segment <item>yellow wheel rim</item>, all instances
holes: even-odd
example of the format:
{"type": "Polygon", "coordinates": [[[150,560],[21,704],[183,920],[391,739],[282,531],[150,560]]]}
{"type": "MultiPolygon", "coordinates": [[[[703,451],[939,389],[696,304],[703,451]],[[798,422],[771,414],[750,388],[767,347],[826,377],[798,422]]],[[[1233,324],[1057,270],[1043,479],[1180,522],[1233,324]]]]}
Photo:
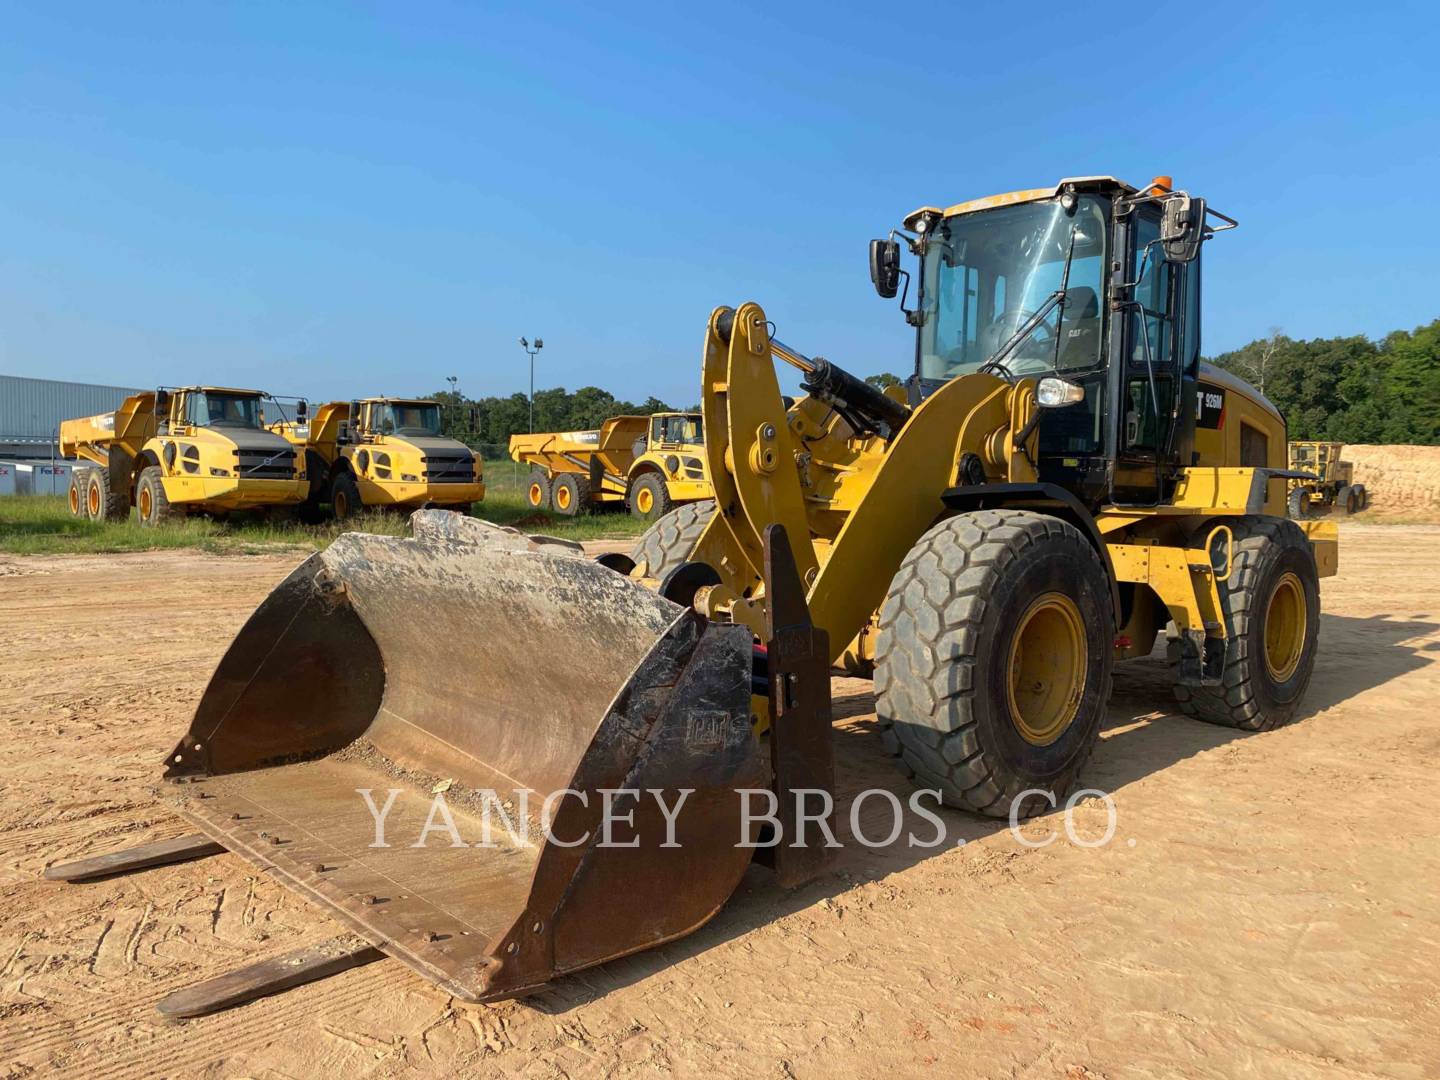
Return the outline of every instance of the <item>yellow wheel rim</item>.
{"type": "Polygon", "coordinates": [[[1068,728],[1078,713],[1088,665],[1088,648],[1083,620],[1073,599],[1054,591],[1036,599],[1022,617],[1010,645],[1008,695],[1012,720],[1019,734],[1032,745],[1045,746],[1055,742],[1068,728]]]}
{"type": "Polygon", "coordinates": [[[139,493],[139,512],[142,520],[149,520],[152,508],[152,496],[148,487],[142,487],[139,493]]]}
{"type": "Polygon", "coordinates": [[[88,495],[88,508],[89,512],[92,517],[98,516],[100,508],[100,496],[98,484],[93,484],[89,486],[88,495]]]}
{"type": "Polygon", "coordinates": [[[648,514],[654,509],[654,495],[648,487],[643,487],[637,491],[635,500],[637,508],[641,514],[648,514]]]}
{"type": "Polygon", "coordinates": [[[342,492],[338,491],[334,494],[333,501],[333,510],[336,517],[343,518],[348,516],[348,497],[342,492]]]}
{"type": "Polygon", "coordinates": [[[1308,617],[1303,586],[1295,573],[1287,572],[1278,581],[1267,604],[1264,632],[1265,661],[1270,675],[1277,682],[1284,682],[1292,676],[1298,667],[1303,653],[1308,617]]]}
{"type": "Polygon", "coordinates": [[[556,488],[554,497],[556,505],[560,510],[569,510],[572,500],[571,493],[568,486],[561,485],[556,488]]]}
{"type": "Polygon", "coordinates": [[[532,507],[537,508],[541,506],[543,499],[543,491],[539,482],[532,482],[528,491],[528,501],[532,507]]]}
{"type": "Polygon", "coordinates": [[[79,516],[80,510],[80,494],[77,485],[72,485],[69,491],[69,501],[70,511],[73,516],[79,516]]]}

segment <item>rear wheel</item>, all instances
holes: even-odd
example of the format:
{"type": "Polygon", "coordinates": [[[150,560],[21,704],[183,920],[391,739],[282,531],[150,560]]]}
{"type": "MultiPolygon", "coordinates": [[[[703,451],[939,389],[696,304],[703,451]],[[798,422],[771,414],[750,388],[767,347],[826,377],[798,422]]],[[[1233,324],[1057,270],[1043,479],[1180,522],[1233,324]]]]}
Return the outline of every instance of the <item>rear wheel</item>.
{"type": "Polygon", "coordinates": [[[574,473],[563,473],[554,477],[552,483],[552,500],[554,512],[562,516],[575,516],[587,511],[589,507],[590,487],[588,478],[574,473]]]}
{"type": "Polygon", "coordinates": [[[335,476],[331,484],[330,499],[334,519],[343,521],[352,518],[361,511],[363,505],[358,485],[353,475],[347,471],[342,471],[335,476]]]}
{"type": "Polygon", "coordinates": [[[173,511],[164,490],[162,469],[158,466],[148,466],[141,472],[137,485],[137,511],[140,525],[144,527],[157,527],[172,516],[173,511]]]}
{"type": "Polygon", "coordinates": [[[661,517],[643,534],[629,555],[636,565],[645,564],[644,575],[661,580],[671,571],[688,560],[715,511],[714,500],[706,500],[682,505],[661,517]]]}
{"type": "Polygon", "coordinates": [[[1335,500],[1336,507],[1347,515],[1356,513],[1358,509],[1358,501],[1353,486],[1345,485],[1338,489],[1335,500]]]}
{"type": "Polygon", "coordinates": [[[532,510],[541,511],[551,510],[552,498],[550,479],[547,473],[543,470],[537,468],[531,470],[526,490],[526,501],[532,510]]]}
{"type": "Polygon", "coordinates": [[[1291,490],[1287,498],[1287,507],[1290,518],[1297,520],[1305,519],[1307,510],[1306,492],[1301,487],[1291,490]]]}
{"type": "Polygon", "coordinates": [[[657,473],[647,472],[636,478],[632,483],[627,498],[630,511],[635,517],[648,520],[656,520],[670,512],[673,506],[664,477],[657,473]]]}
{"type": "Polygon", "coordinates": [[[992,510],[959,515],[936,524],[913,547],[893,579],[881,612],[875,664],[876,705],[884,743],[920,785],[939,790],[944,803],[993,816],[1028,815],[1048,809],[1070,789],[1094,746],[1109,695],[1113,657],[1113,612],[1107,570],[1094,548],[1076,528],[1058,518],[1022,511],[992,510]]]}
{"type": "Polygon", "coordinates": [[[86,502],[85,486],[88,473],[84,470],[72,470],[67,495],[68,508],[71,515],[77,518],[84,518],[88,517],[86,502]]]}
{"type": "Polygon", "coordinates": [[[1228,581],[1219,584],[1228,637],[1221,685],[1200,687],[1176,684],[1175,694],[1183,712],[1208,722],[1250,731],[1269,730],[1290,721],[1310,680],[1315,662],[1319,617],[1319,583],[1313,555],[1303,532],[1293,523],[1282,519],[1254,517],[1240,519],[1233,527],[1235,538],[1232,572],[1228,581]]]}
{"type": "Polygon", "coordinates": [[[112,520],[122,520],[128,516],[129,508],[128,501],[114,493],[111,488],[108,467],[88,470],[85,487],[86,516],[95,521],[112,520]]]}
{"type": "Polygon", "coordinates": [[[1369,503],[1368,498],[1368,493],[1363,485],[1355,485],[1355,489],[1358,505],[1358,510],[1362,511],[1368,508],[1369,503]]]}

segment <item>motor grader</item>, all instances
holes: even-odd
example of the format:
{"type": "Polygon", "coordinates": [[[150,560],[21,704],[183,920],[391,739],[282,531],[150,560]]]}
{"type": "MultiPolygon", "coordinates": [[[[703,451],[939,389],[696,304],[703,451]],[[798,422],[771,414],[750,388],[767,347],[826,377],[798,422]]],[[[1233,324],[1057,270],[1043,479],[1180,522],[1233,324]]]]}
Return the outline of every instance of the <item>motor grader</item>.
{"type": "Polygon", "coordinates": [[[1289,443],[1289,466],[1293,474],[1288,483],[1287,507],[1291,518],[1298,520],[1334,510],[1347,514],[1353,514],[1368,508],[1368,494],[1363,484],[1355,484],[1352,464],[1341,459],[1344,443],[1317,441],[1294,441],[1289,443]]]}
{"type": "Polygon", "coordinates": [[[570,517],[596,508],[623,507],[640,519],[655,520],[682,504],[710,498],[712,494],[706,473],[701,416],[697,413],[664,412],[647,415],[609,417],[598,429],[573,432],[516,434],[511,437],[509,449],[512,459],[532,466],[525,492],[530,507],[570,517]]]}
{"type": "Polygon", "coordinates": [[[152,528],[177,515],[203,512],[221,516],[240,511],[297,508],[307,496],[309,484],[304,461],[285,440],[263,428],[265,394],[256,390],[203,386],[161,389],[129,396],[116,411],[61,422],[60,447],[63,456],[87,461],[90,467],[74,469],[68,495],[70,514],[93,520],[124,520],[135,506],[140,525],[152,528]]]}
{"type": "Polygon", "coordinates": [[[165,999],[161,1011],[188,1016],[381,956],[395,957],[465,1001],[527,994],[554,977],[689,934],[723,906],[758,850],[787,886],[824,872],[830,848],[798,832],[817,816],[804,797],[835,789],[829,683],[833,663],[872,671],[885,745],[916,784],[957,809],[1017,817],[1052,807],[1074,783],[1098,737],[1116,661],[1152,655],[1163,635],[1175,696],[1185,713],[1246,731],[1267,730],[1293,716],[1314,669],[1321,577],[1337,571],[1335,526],[1284,518],[1285,423],[1260,393],[1199,361],[1201,245],[1232,222],[1163,180],[1138,188],[1109,177],[1086,177],[950,207],[922,207],[871,249],[871,275],[882,298],[897,296],[918,337],[909,386],[882,393],[830,362],[783,345],[759,304],[715,308],[705,330],[701,400],[714,502],[685,506],[657,522],[631,555],[588,560],[570,546],[427,510],[412,516],[413,538],[347,534],[300,565],[255,612],[223,658],[165,768],[166,792],[199,834],[50,870],[69,880],[229,849],[323,905],[356,936],[263,963],[165,999]],[[542,821],[541,840],[491,835],[498,806],[509,824],[542,821]],[[775,363],[799,367],[806,396],[786,404],[775,363]],[[757,790],[772,797],[770,818],[752,818],[747,800],[757,790]]]}
{"type": "Polygon", "coordinates": [[[427,400],[375,396],[348,402],[331,402],[316,406],[312,414],[307,403],[301,403],[295,419],[278,422],[270,428],[303,453],[312,484],[301,515],[319,521],[326,501],[335,519],[344,521],[367,507],[401,510],[437,507],[469,512],[471,505],[484,499],[483,462],[480,455],[457,440],[443,435],[439,403],[427,400]]]}

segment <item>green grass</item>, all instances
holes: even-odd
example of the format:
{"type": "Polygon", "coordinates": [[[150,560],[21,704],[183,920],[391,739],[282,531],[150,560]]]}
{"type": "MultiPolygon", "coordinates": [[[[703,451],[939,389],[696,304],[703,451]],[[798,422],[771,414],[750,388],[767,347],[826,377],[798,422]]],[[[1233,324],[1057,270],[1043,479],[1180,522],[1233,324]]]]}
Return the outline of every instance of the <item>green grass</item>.
{"type": "MultiPolygon", "coordinates": [[[[193,548],[216,554],[259,554],[287,547],[322,549],[343,532],[355,531],[391,535],[409,535],[406,516],[372,511],[343,524],[330,522],[314,526],[244,515],[222,522],[203,517],[179,518],[159,528],[140,528],[133,514],[127,521],[98,523],[71,518],[64,496],[16,496],[0,498],[0,552],[20,555],[82,553],[87,554],[184,548],[193,548]]],[[[530,533],[544,533],[575,540],[638,536],[646,524],[624,514],[608,513],[566,519],[531,511],[518,490],[503,490],[487,494],[487,500],[476,508],[482,518],[530,533]]]]}

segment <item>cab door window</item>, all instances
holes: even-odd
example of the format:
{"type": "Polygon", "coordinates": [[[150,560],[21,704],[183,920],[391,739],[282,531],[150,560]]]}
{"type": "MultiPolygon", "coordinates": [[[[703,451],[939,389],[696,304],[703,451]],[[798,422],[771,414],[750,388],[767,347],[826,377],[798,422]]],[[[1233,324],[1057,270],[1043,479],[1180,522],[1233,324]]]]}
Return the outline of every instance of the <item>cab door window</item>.
{"type": "Polygon", "coordinates": [[[1157,208],[1145,207],[1136,213],[1129,279],[1135,282],[1129,320],[1126,362],[1124,443],[1129,450],[1157,453],[1167,443],[1175,390],[1176,328],[1174,268],[1165,260],[1159,244],[1160,214],[1157,208]]]}

